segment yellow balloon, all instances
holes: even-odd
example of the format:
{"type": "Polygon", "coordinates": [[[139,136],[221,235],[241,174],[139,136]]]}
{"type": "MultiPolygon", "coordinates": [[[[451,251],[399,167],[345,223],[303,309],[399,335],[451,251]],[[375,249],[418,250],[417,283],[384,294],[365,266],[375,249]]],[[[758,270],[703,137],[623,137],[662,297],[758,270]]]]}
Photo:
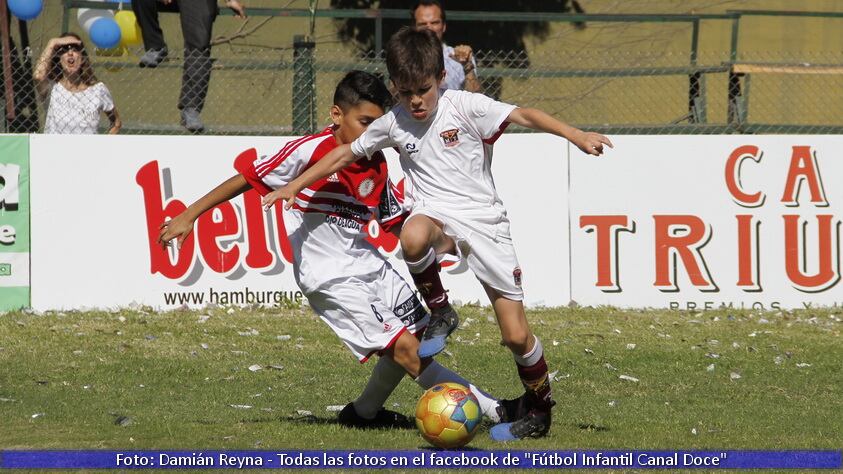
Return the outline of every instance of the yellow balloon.
{"type": "Polygon", "coordinates": [[[131,11],[122,10],[115,13],[114,18],[120,29],[121,33],[120,46],[134,46],[141,43],[141,32],[134,13],[131,11]]]}

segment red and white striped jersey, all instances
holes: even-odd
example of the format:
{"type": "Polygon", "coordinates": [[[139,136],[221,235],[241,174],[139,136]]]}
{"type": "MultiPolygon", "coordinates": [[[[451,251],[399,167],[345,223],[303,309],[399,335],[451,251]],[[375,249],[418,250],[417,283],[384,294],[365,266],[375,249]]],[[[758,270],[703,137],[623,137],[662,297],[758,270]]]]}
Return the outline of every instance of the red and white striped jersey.
{"type": "Polygon", "coordinates": [[[440,94],[436,110],[429,119],[422,121],[415,120],[402,105],[395,107],[369,125],[364,133],[350,145],[354,155],[373,157],[377,151],[392,146],[400,154],[400,162],[405,175],[405,193],[409,201],[421,206],[432,206],[438,209],[498,214],[504,212],[503,204],[496,191],[491,171],[493,145],[508,124],[506,120],[516,106],[496,101],[482,94],[452,90],[448,90],[440,94]]]}
{"type": "MultiPolygon", "coordinates": [[[[379,271],[386,261],[366,239],[368,222],[376,219],[385,231],[402,222],[405,214],[402,193],[389,181],[386,161],[381,153],[369,160],[360,160],[329,177],[317,181],[300,192],[296,197],[292,212],[285,213],[285,222],[293,252],[295,276],[302,290],[307,293],[321,288],[333,280],[366,275],[379,271]]],[[[261,156],[253,162],[236,165],[238,170],[255,189],[263,195],[290,182],[337,146],[331,127],[321,133],[300,138],[287,143],[281,150],[272,155],[261,156]]]]}

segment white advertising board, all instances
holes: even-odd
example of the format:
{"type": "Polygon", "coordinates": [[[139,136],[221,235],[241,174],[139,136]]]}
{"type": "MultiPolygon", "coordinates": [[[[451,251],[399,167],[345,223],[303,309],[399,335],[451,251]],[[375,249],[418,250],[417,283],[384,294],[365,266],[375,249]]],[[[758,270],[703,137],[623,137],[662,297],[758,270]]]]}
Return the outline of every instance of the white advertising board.
{"type": "MultiPolygon", "coordinates": [[[[262,211],[257,193],[253,191],[222,205],[201,218],[180,252],[159,247],[155,241],[159,225],[235,173],[232,162],[239,153],[253,147],[263,154],[279,149],[290,137],[186,137],[33,135],[31,140],[32,230],[32,305],[36,310],[120,307],[135,303],[161,308],[223,304],[275,303],[302,298],[294,281],[281,211],[262,211]]],[[[552,136],[510,135],[498,141],[493,167],[498,187],[509,209],[523,273],[527,304],[561,305],[569,302],[566,143],[552,136]]],[[[473,275],[463,265],[446,269],[443,280],[453,300],[487,302],[485,294],[473,275]]],[[[372,239],[406,278],[407,272],[403,262],[396,257],[397,243],[390,235],[380,235],[372,239]]]]}
{"type": "Polygon", "coordinates": [[[843,216],[843,138],[836,136],[612,136],[616,148],[601,158],[587,157],[574,148],[571,154],[571,261],[573,298],[580,304],[685,309],[702,309],[722,307],[769,309],[843,304],[843,290],[840,283],[840,223],[843,216]]]}

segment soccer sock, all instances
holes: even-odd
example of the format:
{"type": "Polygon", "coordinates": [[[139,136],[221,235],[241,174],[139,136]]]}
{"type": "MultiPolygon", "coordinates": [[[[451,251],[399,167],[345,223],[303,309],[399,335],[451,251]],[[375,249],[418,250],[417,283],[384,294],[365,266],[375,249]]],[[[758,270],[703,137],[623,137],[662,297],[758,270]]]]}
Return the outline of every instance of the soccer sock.
{"type": "Polygon", "coordinates": [[[543,349],[540,340],[534,335],[534,346],[532,350],[522,356],[514,354],[519,376],[524,387],[528,394],[533,397],[537,409],[545,411],[549,411],[553,404],[552,399],[552,395],[547,365],[543,356],[543,349]]]}
{"type": "Polygon", "coordinates": [[[444,307],[448,305],[448,296],[442,284],[439,274],[439,266],[436,260],[435,251],[431,247],[427,254],[419,260],[414,262],[408,261],[406,263],[417,288],[429,309],[433,310],[444,307]]]}
{"type": "Polygon", "coordinates": [[[479,389],[468,381],[449,369],[443,366],[434,360],[430,364],[415,380],[425,391],[437,384],[447,382],[457,383],[462,385],[468,387],[478,400],[482,413],[492,421],[496,423],[501,422],[496,409],[499,403],[495,398],[479,389]]]}
{"type": "Polygon", "coordinates": [[[388,357],[380,357],[362,393],[353,403],[356,413],[361,417],[367,419],[373,419],[391,394],[403,378],[406,372],[401,366],[388,357]]]}

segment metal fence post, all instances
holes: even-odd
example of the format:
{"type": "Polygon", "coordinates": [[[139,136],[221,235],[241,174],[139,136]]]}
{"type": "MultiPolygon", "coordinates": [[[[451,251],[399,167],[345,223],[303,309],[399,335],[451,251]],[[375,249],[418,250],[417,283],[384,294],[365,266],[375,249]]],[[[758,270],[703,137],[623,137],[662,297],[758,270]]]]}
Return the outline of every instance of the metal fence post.
{"type": "Polygon", "coordinates": [[[298,135],[305,135],[313,132],[315,128],[316,104],[316,90],[314,64],[314,55],[315,43],[308,36],[296,35],[294,38],[292,100],[292,122],[293,132],[298,135]]]}
{"type": "MultiPolygon", "coordinates": [[[[705,99],[705,92],[703,82],[704,78],[701,72],[696,71],[689,75],[689,123],[702,123],[706,122],[705,99]]],[[[697,67],[697,62],[699,39],[700,23],[699,19],[695,19],[692,23],[692,38],[690,56],[691,66],[697,67]]]]}

